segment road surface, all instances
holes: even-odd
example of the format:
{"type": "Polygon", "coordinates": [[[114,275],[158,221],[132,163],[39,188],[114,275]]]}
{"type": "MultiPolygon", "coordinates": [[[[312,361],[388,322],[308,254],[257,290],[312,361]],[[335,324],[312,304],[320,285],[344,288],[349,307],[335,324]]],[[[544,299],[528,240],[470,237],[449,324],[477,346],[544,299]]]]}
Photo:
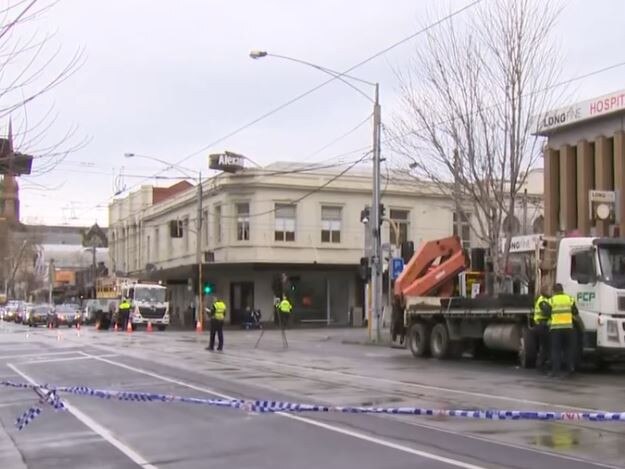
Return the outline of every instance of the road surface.
{"type": "MultiPolygon", "coordinates": [[[[242,410],[177,403],[145,403],[112,401],[78,396],[62,396],[70,410],[56,413],[46,407],[38,419],[19,433],[13,425],[16,417],[37,401],[34,392],[3,387],[0,391],[0,467],[7,468],[215,468],[359,468],[576,468],[625,467],[625,423],[486,421],[430,417],[338,414],[256,414],[242,410]]],[[[206,398],[229,397],[347,405],[415,406],[437,408],[495,408],[549,410],[625,410],[623,395],[624,374],[620,372],[585,374],[566,381],[549,379],[505,361],[492,362],[416,360],[405,350],[343,343],[345,337],[363,335],[363,330],[305,330],[288,332],[289,348],[284,350],[279,332],[267,331],[256,350],[257,331],[226,331],[225,353],[205,351],[206,337],[190,332],[124,332],[62,329],[55,331],[0,322],[0,380],[86,386],[113,390],[143,391],[206,398]]]]}

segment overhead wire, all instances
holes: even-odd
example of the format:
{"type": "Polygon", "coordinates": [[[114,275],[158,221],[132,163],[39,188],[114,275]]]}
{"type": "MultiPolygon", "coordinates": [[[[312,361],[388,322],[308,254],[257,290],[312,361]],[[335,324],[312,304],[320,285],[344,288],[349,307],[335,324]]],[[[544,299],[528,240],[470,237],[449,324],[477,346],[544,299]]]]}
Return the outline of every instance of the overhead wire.
{"type": "MultiPolygon", "coordinates": [[[[330,78],[310,89],[300,94],[271,110],[262,114],[251,121],[233,130],[187,155],[173,164],[177,165],[182,164],[191,158],[232,137],[299,101],[336,80],[343,77],[352,71],[360,67],[399,46],[432,29],[471,8],[482,2],[482,0],[475,0],[463,7],[453,11],[447,15],[409,35],[399,40],[379,51],[350,67],[346,70],[330,78]]],[[[166,170],[161,170],[155,174],[161,174],[166,170]]]]}

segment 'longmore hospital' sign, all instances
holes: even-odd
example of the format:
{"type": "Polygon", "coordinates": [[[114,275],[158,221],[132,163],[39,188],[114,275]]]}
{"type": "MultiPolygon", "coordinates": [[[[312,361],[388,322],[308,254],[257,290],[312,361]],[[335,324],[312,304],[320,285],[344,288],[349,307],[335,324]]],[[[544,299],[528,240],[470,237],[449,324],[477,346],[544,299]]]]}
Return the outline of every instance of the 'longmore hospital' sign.
{"type": "Polygon", "coordinates": [[[537,134],[549,133],[557,128],[581,122],[585,120],[612,113],[621,110],[625,110],[625,90],[619,91],[556,110],[547,112],[538,119],[537,126],[537,134]]]}

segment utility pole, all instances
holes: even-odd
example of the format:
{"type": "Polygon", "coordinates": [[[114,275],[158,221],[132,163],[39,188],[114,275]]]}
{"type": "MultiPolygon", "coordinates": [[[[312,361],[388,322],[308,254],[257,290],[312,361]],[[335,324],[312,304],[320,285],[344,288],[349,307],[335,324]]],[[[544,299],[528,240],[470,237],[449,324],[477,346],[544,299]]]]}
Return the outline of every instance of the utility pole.
{"type": "Polygon", "coordinates": [[[372,318],[375,325],[376,337],[375,341],[379,343],[381,340],[381,319],[383,288],[382,287],[382,260],[381,237],[380,191],[381,187],[380,174],[380,166],[381,162],[380,155],[380,150],[381,108],[379,102],[379,84],[375,83],[375,96],[373,118],[373,180],[372,221],[371,225],[373,246],[373,253],[371,266],[373,315],[372,313],[372,318]]]}
{"type": "Polygon", "coordinates": [[[197,194],[198,198],[197,205],[198,209],[197,213],[196,234],[196,260],[198,267],[198,296],[196,306],[197,321],[200,322],[202,329],[204,328],[203,299],[203,289],[202,266],[202,242],[203,208],[203,194],[201,172],[198,172],[198,187],[197,194]]]}
{"type": "Polygon", "coordinates": [[[53,293],[55,274],[54,260],[52,258],[49,263],[49,273],[48,278],[49,286],[48,301],[49,305],[53,305],[53,293]]]}

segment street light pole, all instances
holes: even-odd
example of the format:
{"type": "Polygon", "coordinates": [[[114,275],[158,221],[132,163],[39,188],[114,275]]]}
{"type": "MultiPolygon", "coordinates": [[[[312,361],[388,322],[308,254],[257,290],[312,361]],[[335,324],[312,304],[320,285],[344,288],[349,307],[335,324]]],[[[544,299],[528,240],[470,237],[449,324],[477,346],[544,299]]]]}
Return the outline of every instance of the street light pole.
{"type": "Polygon", "coordinates": [[[371,232],[373,244],[373,250],[371,258],[372,298],[373,312],[372,317],[376,332],[375,342],[381,341],[381,318],[383,290],[382,285],[382,260],[380,200],[381,175],[380,166],[381,160],[380,156],[381,150],[380,146],[381,126],[381,108],[379,102],[379,84],[370,82],[309,62],[291,57],[269,53],[261,50],[253,50],[250,54],[251,59],[258,59],[269,56],[290,61],[309,66],[330,75],[346,84],[371,101],[371,98],[345,79],[354,80],[375,87],[375,92],[373,118],[373,184],[372,197],[373,209],[371,215],[371,232]]]}
{"type": "Polygon", "coordinates": [[[381,227],[382,223],[380,211],[380,188],[381,184],[380,167],[381,162],[380,155],[380,150],[381,108],[379,102],[379,84],[375,83],[375,97],[373,117],[373,206],[372,214],[373,223],[371,223],[373,247],[372,266],[372,288],[373,320],[376,333],[375,342],[381,342],[381,318],[383,287],[382,286],[382,268],[381,227]]]}
{"type": "MultiPolygon", "coordinates": [[[[196,321],[199,321],[202,329],[204,328],[203,300],[202,249],[203,203],[203,192],[201,171],[199,171],[197,185],[197,211],[196,234],[196,259],[198,280],[197,285],[196,310],[196,321]]],[[[162,159],[151,156],[132,153],[126,153],[123,155],[127,158],[137,157],[152,160],[168,166],[168,167],[177,169],[184,173],[188,172],[189,170],[178,165],[174,164],[162,159]]]]}

